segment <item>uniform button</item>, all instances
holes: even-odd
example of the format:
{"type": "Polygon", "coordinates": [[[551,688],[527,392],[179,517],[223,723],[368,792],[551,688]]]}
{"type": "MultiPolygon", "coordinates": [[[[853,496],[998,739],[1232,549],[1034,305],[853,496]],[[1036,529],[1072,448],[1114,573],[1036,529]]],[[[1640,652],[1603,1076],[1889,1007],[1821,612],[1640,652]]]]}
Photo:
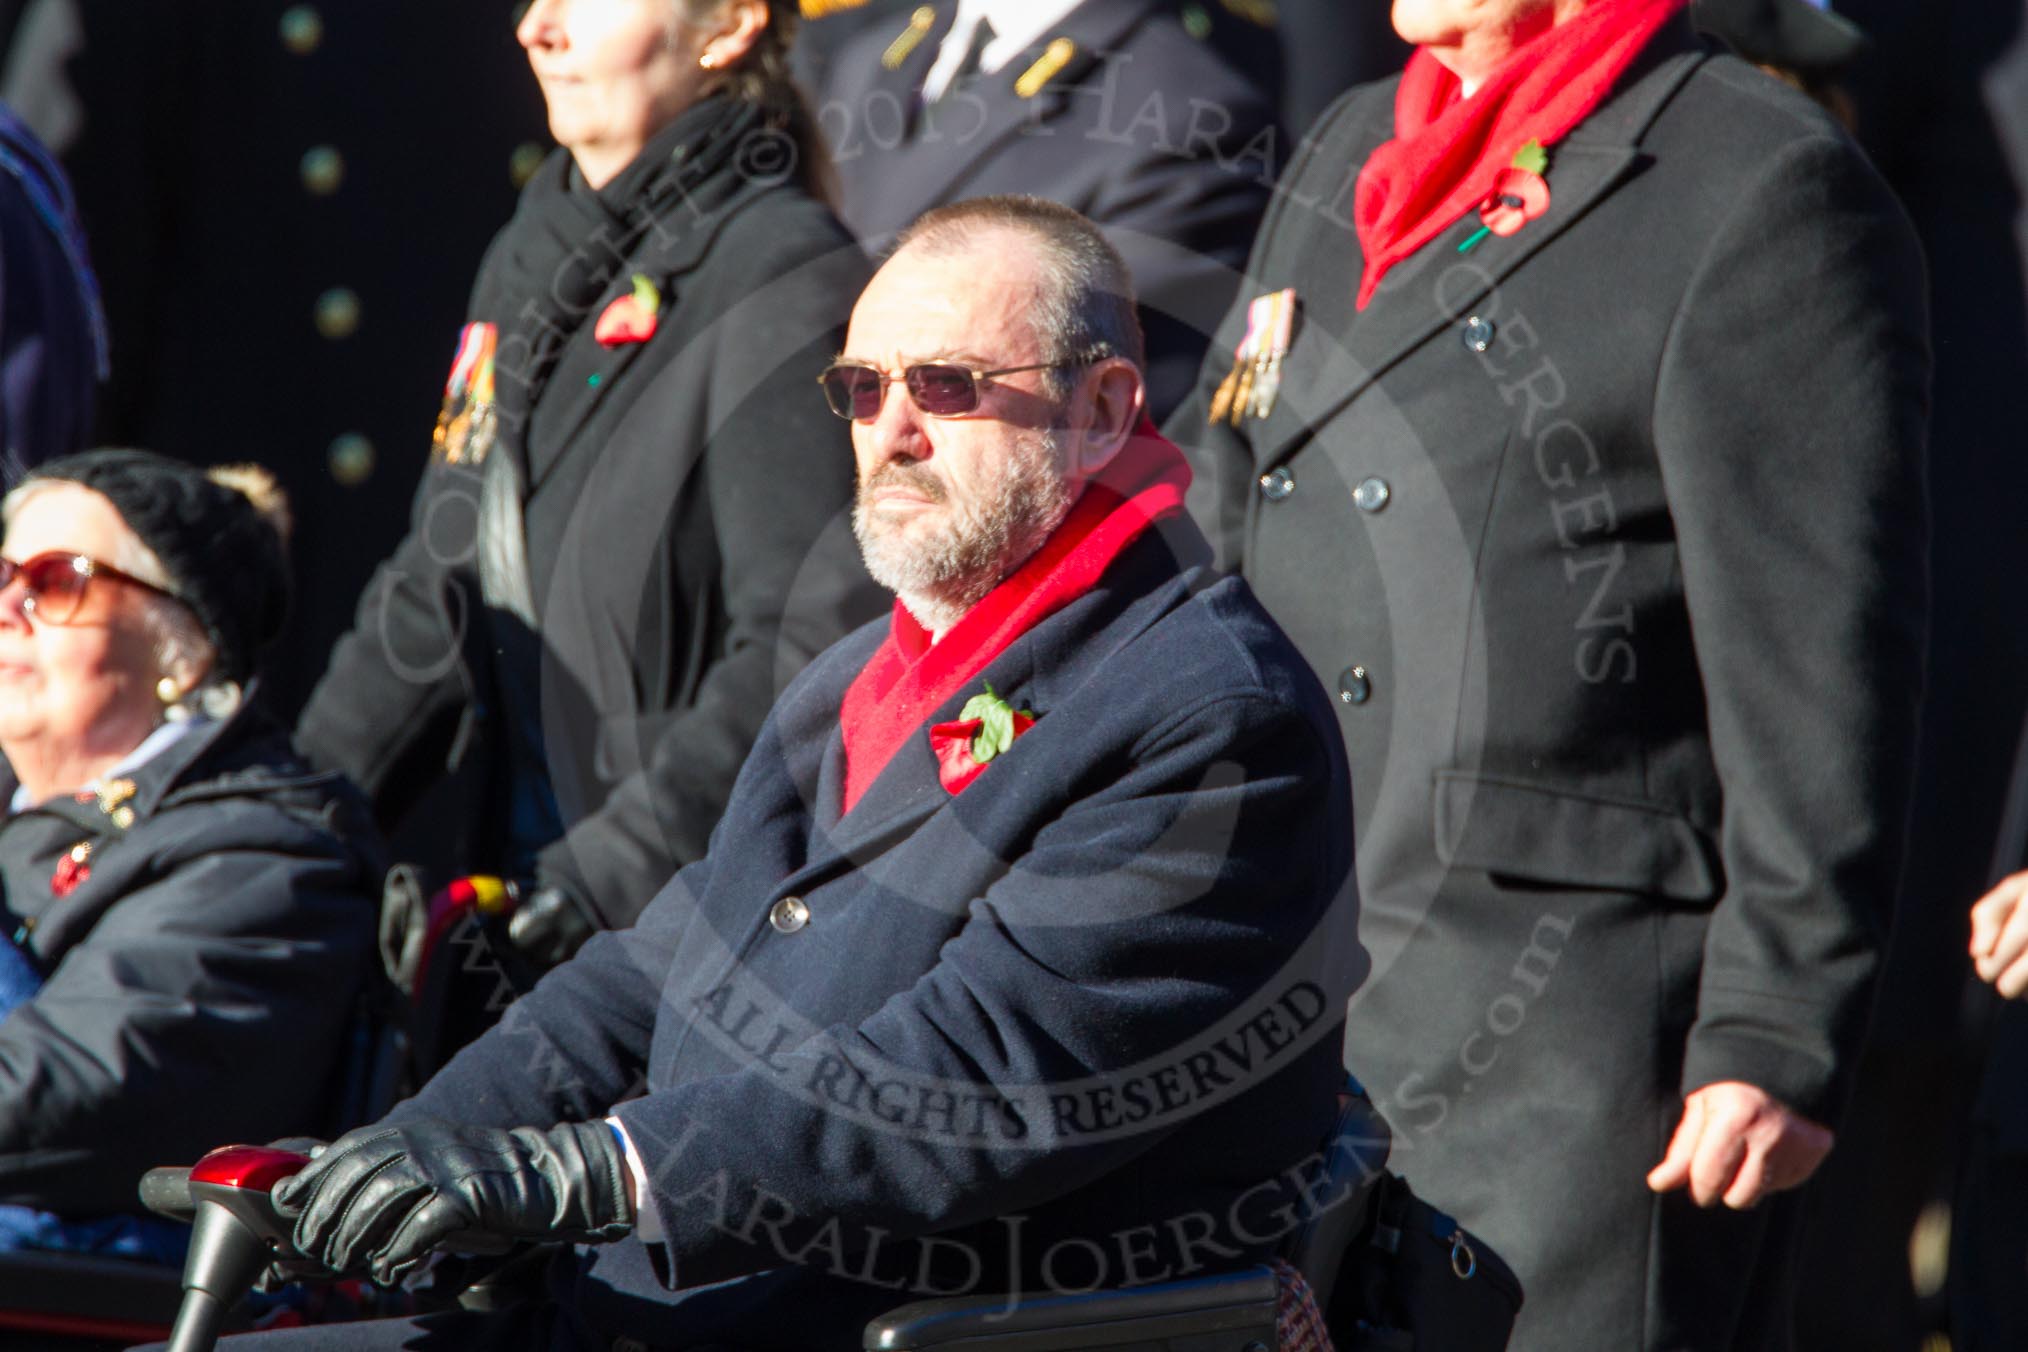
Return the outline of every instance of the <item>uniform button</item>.
{"type": "Polygon", "coordinates": [[[1283,468],[1277,468],[1260,476],[1258,481],[1262,495],[1270,501],[1279,502],[1289,497],[1295,490],[1296,485],[1293,475],[1283,468]]]}
{"type": "Polygon", "coordinates": [[[280,36],[285,48],[296,55],[308,55],[320,46],[324,35],[324,25],[319,11],[313,6],[306,4],[293,5],[281,15],[280,36]]]}
{"type": "Polygon", "coordinates": [[[317,196],[328,196],[336,192],[341,185],[344,173],[344,163],[341,153],[332,146],[317,146],[305,153],[301,163],[301,177],[307,191],[317,196]]]}
{"type": "Polygon", "coordinates": [[[1496,333],[1495,325],[1479,316],[1472,316],[1467,322],[1463,331],[1463,341],[1466,347],[1474,352],[1482,354],[1490,350],[1496,333]]]}
{"type": "Polygon", "coordinates": [[[1387,506],[1391,498],[1391,490],[1386,481],[1378,477],[1370,477],[1361,481],[1353,490],[1353,501],[1360,510],[1369,513],[1377,513],[1387,506]]]}
{"type": "Polygon", "coordinates": [[[776,902],[769,912],[769,922],[774,929],[783,934],[793,934],[806,927],[810,919],[810,910],[800,897],[788,896],[776,902]]]}
{"type": "Polygon", "coordinates": [[[351,336],[359,326],[361,318],[361,306],[359,296],[350,289],[341,287],[326,291],[318,299],[315,312],[315,323],[320,334],[327,339],[335,341],[351,336]]]}
{"type": "Polygon", "coordinates": [[[1367,703],[1371,699],[1372,685],[1369,674],[1363,666],[1353,666],[1341,673],[1339,684],[1339,696],[1344,703],[1355,706],[1367,703]]]}

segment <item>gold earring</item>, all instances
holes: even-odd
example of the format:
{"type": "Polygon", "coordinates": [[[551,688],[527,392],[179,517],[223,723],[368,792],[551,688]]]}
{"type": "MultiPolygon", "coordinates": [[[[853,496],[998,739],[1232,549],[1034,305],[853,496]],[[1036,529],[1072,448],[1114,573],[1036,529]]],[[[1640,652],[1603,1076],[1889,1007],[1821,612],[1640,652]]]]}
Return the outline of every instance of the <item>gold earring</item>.
{"type": "Polygon", "coordinates": [[[172,677],[164,675],[157,683],[155,691],[159,701],[166,706],[174,705],[180,701],[184,693],[182,686],[172,677]]]}

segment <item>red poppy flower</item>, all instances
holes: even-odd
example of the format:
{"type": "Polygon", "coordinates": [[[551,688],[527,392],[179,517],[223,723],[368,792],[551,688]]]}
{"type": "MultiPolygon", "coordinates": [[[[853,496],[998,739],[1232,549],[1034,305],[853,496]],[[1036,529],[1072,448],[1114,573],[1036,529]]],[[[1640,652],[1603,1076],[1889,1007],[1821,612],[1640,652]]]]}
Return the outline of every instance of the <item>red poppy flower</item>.
{"type": "Polygon", "coordinates": [[[67,897],[79,886],[88,880],[90,874],[89,853],[73,849],[64,855],[57,865],[51,880],[51,894],[57,898],[67,897]]]}
{"type": "Polygon", "coordinates": [[[1517,233],[1523,226],[1544,214],[1550,205],[1550,191],[1545,179],[1540,174],[1524,169],[1511,167],[1501,171],[1492,193],[1481,208],[1480,216],[1483,225],[1494,234],[1504,237],[1517,233]]]}
{"type": "MultiPolygon", "coordinates": [[[[960,793],[982,774],[998,752],[980,759],[975,754],[976,742],[986,723],[985,718],[970,718],[932,726],[929,731],[931,745],[938,762],[940,783],[952,795],[960,793]]],[[[1025,733],[1036,722],[1030,715],[1014,710],[1011,714],[1011,740],[1025,733]]]]}
{"type": "Polygon", "coordinates": [[[634,274],[632,293],[617,299],[606,308],[595,325],[594,336],[600,345],[610,348],[648,341],[657,331],[662,300],[659,288],[645,274],[634,274]]]}

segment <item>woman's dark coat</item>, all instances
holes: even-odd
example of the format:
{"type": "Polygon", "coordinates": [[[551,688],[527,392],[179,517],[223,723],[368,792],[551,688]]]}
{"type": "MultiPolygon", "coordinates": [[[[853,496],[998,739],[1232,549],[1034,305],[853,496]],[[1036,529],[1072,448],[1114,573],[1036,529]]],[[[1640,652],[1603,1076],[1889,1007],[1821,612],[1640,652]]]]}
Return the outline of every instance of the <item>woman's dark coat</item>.
{"type": "MultiPolygon", "coordinates": [[[[366,789],[383,821],[399,816],[478,736],[494,761],[515,727],[536,728],[567,833],[541,850],[533,871],[616,925],[627,923],[680,865],[699,857],[775,694],[815,653],[881,608],[849,532],[854,469],[847,428],[827,410],[814,378],[835,353],[869,266],[828,210],[790,182],[753,173],[754,157],[736,157],[650,229],[563,350],[530,419],[520,470],[522,532],[475,527],[486,466],[433,462],[418,492],[411,533],[369,586],[297,728],[298,743],[315,763],[343,769],[366,789]],[[608,348],[594,340],[596,316],[631,289],[636,272],[654,279],[664,298],[659,328],[647,342],[608,348]],[[530,617],[481,600],[481,561],[503,550],[525,557],[530,617]]],[[[506,827],[505,774],[495,772],[474,866],[496,872],[506,827]]]]}
{"type": "MultiPolygon", "coordinates": [[[[0,821],[0,872],[10,927],[26,927],[23,945],[47,977],[39,992],[0,1021],[0,1200],[76,1216],[137,1210],[138,1177],[151,1166],[189,1162],[221,1143],[330,1132],[348,1124],[335,1120],[371,963],[381,862],[363,801],[336,774],[313,772],[291,752],[283,731],[251,708],[221,725],[192,733],[114,784],[131,784],[132,795],[57,799],[0,821]],[[90,846],[87,877],[61,898],[52,885],[61,861],[81,844],[90,846]]],[[[14,791],[14,777],[0,763],[0,804],[14,791]]]]}
{"type": "MultiPolygon", "coordinates": [[[[1810,1118],[1835,1124],[1859,1047],[1897,881],[1910,791],[1926,602],[1923,440],[1928,362],[1922,260],[1905,217],[1862,155],[1816,105],[1736,59],[1709,55],[1683,26],[1666,31],[1607,102],[1550,153],[1550,210],[1512,236],[1472,244],[1474,212],[1391,273],[1365,312],[1353,310],[1362,257],[1349,219],[1357,170],[1392,132],[1393,82],[1353,92],[1329,113],[1279,190],[1241,298],[1294,286],[1303,309],[1269,418],[1209,428],[1208,399],[1229,362],[1214,361],[1170,432],[1199,451],[1194,507],[1334,693],[1353,775],[1362,929],[1375,974],[1351,1005],[1347,1056],[1401,1136],[1396,1163],[1421,1191],[1511,1260],[1528,1288],[1516,1349],[1776,1346],[1790,1201],[1741,1215],[1647,1193],[1688,1091],[1722,1080],[1755,1084],[1810,1118]]],[[[1212,346],[1229,355],[1240,334],[1236,313],[1212,346]]]]}

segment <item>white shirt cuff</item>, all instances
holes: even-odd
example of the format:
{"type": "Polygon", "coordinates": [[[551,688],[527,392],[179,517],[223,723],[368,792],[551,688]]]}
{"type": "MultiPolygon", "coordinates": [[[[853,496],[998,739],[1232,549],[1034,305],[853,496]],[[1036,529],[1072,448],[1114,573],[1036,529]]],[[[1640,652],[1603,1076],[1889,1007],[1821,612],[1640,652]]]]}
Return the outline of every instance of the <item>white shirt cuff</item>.
{"type": "Polygon", "coordinates": [[[635,1237],[645,1243],[658,1243],[664,1240],[666,1234],[649,1187],[649,1176],[634,1142],[619,1118],[610,1116],[604,1120],[617,1134],[622,1145],[626,1164],[633,1181],[636,1201],[635,1237]]]}

